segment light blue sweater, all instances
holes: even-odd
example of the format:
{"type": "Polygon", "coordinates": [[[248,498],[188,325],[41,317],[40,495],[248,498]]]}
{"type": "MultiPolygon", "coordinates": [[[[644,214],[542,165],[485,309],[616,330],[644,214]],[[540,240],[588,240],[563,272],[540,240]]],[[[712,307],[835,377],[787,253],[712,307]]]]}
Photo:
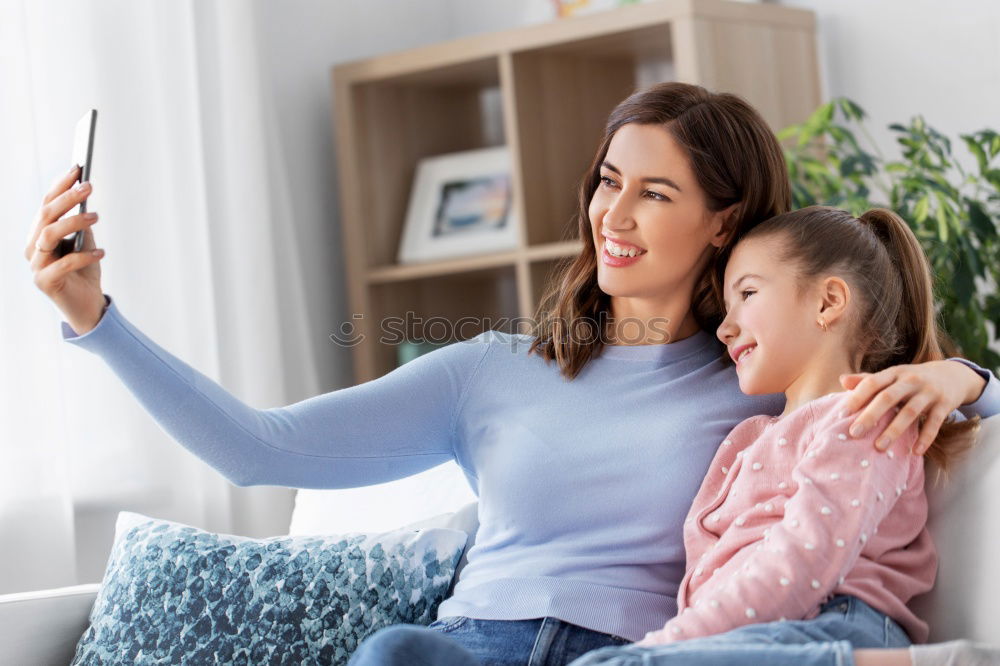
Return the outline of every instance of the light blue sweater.
{"type": "MultiPolygon", "coordinates": [[[[529,336],[490,332],[430,352],[372,381],[320,395],[285,407],[257,409],[240,402],[219,385],[158,346],[124,318],[108,295],[109,309],[96,327],[80,337],[62,321],[63,339],[102,357],[155,419],[175,439],[239,486],[274,485],[307,488],[343,488],[386,482],[456,459],[479,498],[480,530],[454,594],[440,605],[437,616],[461,615],[494,619],[524,619],[548,616],[636,641],[675,615],[677,589],[685,571],[682,523],[720,442],[737,423],[753,415],[781,413],[784,395],[746,396],[740,392],[734,367],[719,360],[726,349],[708,331],[665,345],[608,347],[571,382],[536,355],[527,355],[529,336]]],[[[1000,412],[1000,381],[980,368],[991,381],[978,401],[961,411],[987,416],[1000,412]]]]}

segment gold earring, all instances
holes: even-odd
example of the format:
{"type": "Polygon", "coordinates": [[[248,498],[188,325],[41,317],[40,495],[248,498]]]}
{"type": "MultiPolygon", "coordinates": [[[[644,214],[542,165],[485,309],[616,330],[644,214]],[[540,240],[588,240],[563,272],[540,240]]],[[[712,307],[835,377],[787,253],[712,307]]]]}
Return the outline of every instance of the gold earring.
{"type": "Polygon", "coordinates": [[[821,327],[824,332],[828,331],[828,328],[826,323],[824,319],[820,318],[816,321],[821,327]]]}

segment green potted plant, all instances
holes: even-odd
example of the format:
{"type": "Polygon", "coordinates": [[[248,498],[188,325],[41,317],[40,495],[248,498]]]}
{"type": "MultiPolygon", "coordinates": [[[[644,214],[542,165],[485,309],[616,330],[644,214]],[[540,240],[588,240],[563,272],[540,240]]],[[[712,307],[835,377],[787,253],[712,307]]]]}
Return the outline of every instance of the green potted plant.
{"type": "Polygon", "coordinates": [[[1000,219],[1000,133],[987,129],[959,136],[976,163],[974,171],[966,168],[953,154],[950,139],[928,125],[920,115],[906,123],[889,125],[902,149],[901,159],[887,162],[864,127],[865,112],[848,98],[837,98],[819,107],[804,123],[788,127],[778,134],[784,145],[793,189],[793,208],[817,204],[836,206],[857,214],[876,206],[891,208],[909,223],[924,249],[936,274],[935,294],[940,321],[958,348],[951,352],[1000,372],[1000,354],[990,348],[991,337],[1000,336],[1000,235],[997,230],[1000,219]],[[858,140],[858,133],[865,139],[867,151],[858,140]]]}

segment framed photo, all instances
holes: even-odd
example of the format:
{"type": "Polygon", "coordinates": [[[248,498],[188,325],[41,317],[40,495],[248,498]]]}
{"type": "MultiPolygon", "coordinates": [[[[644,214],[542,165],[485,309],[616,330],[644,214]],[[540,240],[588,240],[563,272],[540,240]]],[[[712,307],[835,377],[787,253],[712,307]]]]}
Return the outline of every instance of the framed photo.
{"type": "Polygon", "coordinates": [[[398,254],[398,263],[412,263],[513,249],[517,243],[517,225],[513,211],[510,158],[508,148],[502,146],[424,158],[419,162],[411,192],[404,229],[398,254]]]}

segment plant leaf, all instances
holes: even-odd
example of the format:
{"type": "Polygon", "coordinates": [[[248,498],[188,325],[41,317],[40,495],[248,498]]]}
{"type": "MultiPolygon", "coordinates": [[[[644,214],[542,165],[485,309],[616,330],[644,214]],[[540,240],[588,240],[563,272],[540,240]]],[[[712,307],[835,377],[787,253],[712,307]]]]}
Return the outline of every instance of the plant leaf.
{"type": "Polygon", "coordinates": [[[968,211],[970,227],[981,239],[989,241],[997,239],[998,235],[997,225],[985,211],[982,204],[977,201],[968,200],[968,211]]]}
{"type": "Polygon", "coordinates": [[[918,224],[922,224],[927,219],[929,211],[930,203],[929,197],[925,194],[917,203],[914,209],[914,214],[915,220],[918,224]]]}

